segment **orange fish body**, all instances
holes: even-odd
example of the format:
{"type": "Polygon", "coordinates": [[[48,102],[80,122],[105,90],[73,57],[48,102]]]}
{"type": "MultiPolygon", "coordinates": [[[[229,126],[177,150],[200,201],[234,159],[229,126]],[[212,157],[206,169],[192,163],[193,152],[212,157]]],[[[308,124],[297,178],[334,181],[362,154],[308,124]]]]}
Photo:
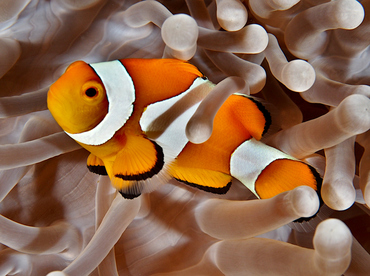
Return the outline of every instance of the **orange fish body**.
{"type": "Polygon", "coordinates": [[[226,193],[231,184],[232,177],[237,178],[260,198],[268,198],[301,185],[307,185],[317,190],[321,180],[313,168],[289,156],[258,141],[267,130],[271,120],[269,114],[262,104],[247,96],[236,94],[231,95],[217,112],[211,137],[203,144],[193,144],[187,140],[185,132],[186,124],[204,98],[214,87],[197,68],[186,62],[170,59],[125,59],[88,65],[80,60],[70,65],[62,76],[50,88],[48,95],[48,108],[64,131],[91,153],[87,161],[88,168],[93,172],[100,174],[108,174],[114,187],[126,198],[134,198],[145,192],[149,192],[172,177],[189,185],[214,193],[226,193]]]}

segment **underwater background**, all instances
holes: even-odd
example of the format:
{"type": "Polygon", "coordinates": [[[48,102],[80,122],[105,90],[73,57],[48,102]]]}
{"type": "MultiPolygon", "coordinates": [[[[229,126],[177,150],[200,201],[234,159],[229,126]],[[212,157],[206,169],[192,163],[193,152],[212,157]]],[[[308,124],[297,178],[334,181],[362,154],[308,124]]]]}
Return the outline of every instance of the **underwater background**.
{"type": "Polygon", "coordinates": [[[122,1],[116,0],[13,0],[0,3],[0,255],[0,275],[211,275],[370,275],[370,98],[370,1],[342,0],[284,0],[214,0],[122,1]],[[274,106],[275,129],[264,142],[314,166],[323,177],[322,197],[325,205],[313,221],[299,225],[290,222],[311,211],[315,203],[311,190],[298,189],[268,200],[258,200],[237,180],[226,195],[213,195],[184,185],[173,180],[151,193],[134,200],[124,200],[111,186],[108,178],[90,173],[85,166],[88,153],[66,135],[56,123],[47,109],[46,100],[48,88],[74,60],[82,60],[91,63],[124,58],[163,58],[187,59],[213,82],[243,80],[243,85],[252,95],[263,98],[274,106]]]}

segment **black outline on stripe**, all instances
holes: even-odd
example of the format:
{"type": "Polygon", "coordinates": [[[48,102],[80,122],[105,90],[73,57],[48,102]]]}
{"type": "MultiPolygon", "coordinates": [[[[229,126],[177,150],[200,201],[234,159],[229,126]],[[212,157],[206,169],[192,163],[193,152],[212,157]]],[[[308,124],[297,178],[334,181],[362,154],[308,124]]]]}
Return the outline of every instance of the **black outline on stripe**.
{"type": "Polygon", "coordinates": [[[272,123],[272,118],[270,113],[263,104],[254,98],[247,95],[241,94],[231,94],[243,97],[244,97],[252,101],[262,113],[265,119],[265,123],[263,133],[262,131],[262,136],[267,133],[272,123]]]}
{"type": "MultiPolygon", "coordinates": [[[[119,59],[115,59],[120,62],[120,63],[127,73],[131,80],[133,84],[135,96],[134,94],[135,101],[132,104],[133,108],[132,112],[128,118],[127,119],[125,123],[122,127],[124,127],[127,121],[130,120],[131,117],[135,110],[136,93],[136,89],[135,84],[132,78],[127,69],[119,59]]],[[[94,72],[98,77],[102,84],[105,91],[108,103],[109,104],[110,104],[109,98],[106,92],[106,88],[100,76],[89,63],[88,65],[94,72]]],[[[108,106],[108,111],[106,115],[109,113],[109,105],[108,106]]],[[[114,61],[116,60],[111,60],[114,61]]],[[[116,133],[118,130],[115,132],[116,133]]]]}
{"type": "Polygon", "coordinates": [[[231,181],[225,186],[220,188],[216,188],[207,186],[203,186],[198,184],[175,178],[178,181],[195,188],[208,192],[216,194],[226,194],[230,188],[232,183],[232,181],[231,181]]]}
{"type": "Polygon", "coordinates": [[[265,124],[264,129],[262,135],[263,136],[267,132],[270,127],[272,123],[271,113],[270,115],[270,113],[262,103],[250,97],[246,96],[249,99],[256,104],[257,108],[261,111],[264,116],[266,121],[265,124]]]}

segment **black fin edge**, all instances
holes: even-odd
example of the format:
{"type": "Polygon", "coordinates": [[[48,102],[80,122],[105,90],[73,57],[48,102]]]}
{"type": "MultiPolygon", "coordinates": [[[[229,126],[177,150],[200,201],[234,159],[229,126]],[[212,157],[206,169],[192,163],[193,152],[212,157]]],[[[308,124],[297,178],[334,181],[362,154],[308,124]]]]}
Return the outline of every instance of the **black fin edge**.
{"type": "Polygon", "coordinates": [[[105,166],[97,165],[87,165],[88,170],[93,173],[100,175],[108,175],[106,170],[105,166]]]}
{"type": "Polygon", "coordinates": [[[315,168],[303,162],[305,164],[309,167],[312,173],[315,178],[317,185],[317,189],[316,191],[318,195],[319,199],[320,205],[319,209],[317,213],[310,217],[302,217],[293,221],[293,222],[297,222],[300,223],[309,221],[317,216],[317,214],[324,203],[322,198],[321,195],[322,179],[321,177],[315,168]]]}
{"type": "Polygon", "coordinates": [[[249,99],[256,104],[257,108],[262,112],[264,116],[266,121],[265,124],[264,129],[262,135],[263,136],[268,131],[272,123],[272,118],[270,113],[262,103],[250,97],[247,98],[249,99]]]}
{"type": "Polygon", "coordinates": [[[161,171],[164,165],[164,156],[162,147],[161,147],[156,143],[150,140],[148,140],[154,144],[156,152],[156,159],[157,159],[154,166],[148,171],[140,174],[132,175],[128,175],[116,174],[115,176],[122,179],[126,181],[140,181],[145,180],[152,177],[157,174],[161,171]]]}
{"type": "Polygon", "coordinates": [[[176,180],[192,187],[194,187],[204,191],[216,194],[226,194],[230,188],[232,183],[231,181],[225,186],[220,188],[216,188],[212,187],[199,185],[191,182],[186,181],[176,178],[175,178],[176,180]]]}
{"type": "Polygon", "coordinates": [[[140,196],[142,194],[140,193],[136,194],[124,193],[123,191],[119,191],[120,194],[126,199],[133,199],[140,196]]]}

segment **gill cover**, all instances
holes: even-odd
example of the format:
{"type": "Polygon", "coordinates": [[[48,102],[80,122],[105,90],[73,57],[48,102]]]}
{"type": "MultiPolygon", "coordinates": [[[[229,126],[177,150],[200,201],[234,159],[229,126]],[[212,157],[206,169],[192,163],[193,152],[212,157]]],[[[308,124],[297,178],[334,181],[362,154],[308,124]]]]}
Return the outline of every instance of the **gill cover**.
{"type": "Polygon", "coordinates": [[[81,133],[74,134],[66,132],[73,139],[84,144],[91,145],[100,145],[106,142],[113,137],[114,134],[126,123],[133,111],[133,104],[135,100],[135,90],[132,79],[120,61],[114,60],[115,61],[91,64],[90,65],[100,78],[104,86],[109,105],[108,112],[102,121],[92,129],[81,133]]]}
{"type": "Polygon", "coordinates": [[[95,127],[106,115],[108,111],[108,102],[103,84],[100,79],[89,65],[82,61],[78,61],[71,64],[63,75],[50,87],[47,98],[48,107],[53,116],[64,131],[71,133],[77,133],[86,131],[95,127]]]}

